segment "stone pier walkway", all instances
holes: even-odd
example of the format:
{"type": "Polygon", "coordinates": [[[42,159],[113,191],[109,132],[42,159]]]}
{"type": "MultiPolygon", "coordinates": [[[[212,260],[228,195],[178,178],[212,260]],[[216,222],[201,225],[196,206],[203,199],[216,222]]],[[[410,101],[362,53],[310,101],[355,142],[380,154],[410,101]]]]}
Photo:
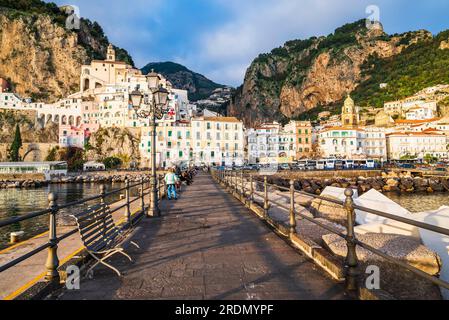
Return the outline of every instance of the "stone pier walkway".
{"type": "Polygon", "coordinates": [[[272,232],[240,203],[218,186],[209,175],[201,174],[196,177],[194,185],[185,189],[178,201],[164,201],[161,206],[164,213],[163,218],[153,219],[145,219],[141,224],[141,231],[136,234],[133,240],[139,245],[140,249],[133,247],[127,249],[135,261],[131,263],[119,257],[114,258],[110,261],[125,274],[121,278],[106,268],[101,267],[97,268],[92,279],[82,279],[80,291],[62,291],[58,299],[190,299],[194,300],[209,299],[272,299],[276,300],[293,299],[346,299],[342,285],[336,283],[328,277],[304,256],[300,254],[272,232]]]}

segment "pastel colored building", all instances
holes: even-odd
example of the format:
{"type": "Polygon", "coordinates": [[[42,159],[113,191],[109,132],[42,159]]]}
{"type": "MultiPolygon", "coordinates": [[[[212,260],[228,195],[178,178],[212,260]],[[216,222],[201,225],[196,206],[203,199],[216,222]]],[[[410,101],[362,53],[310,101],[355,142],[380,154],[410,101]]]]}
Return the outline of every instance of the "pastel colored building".
{"type": "Polygon", "coordinates": [[[244,165],[244,132],[243,123],[234,117],[201,117],[191,119],[192,135],[192,144],[194,163],[197,165],[244,165]]]}
{"type": "Polygon", "coordinates": [[[284,127],[284,131],[294,133],[294,152],[295,150],[294,158],[297,160],[310,157],[312,153],[313,135],[313,129],[312,125],[310,121],[292,121],[284,127]]]}

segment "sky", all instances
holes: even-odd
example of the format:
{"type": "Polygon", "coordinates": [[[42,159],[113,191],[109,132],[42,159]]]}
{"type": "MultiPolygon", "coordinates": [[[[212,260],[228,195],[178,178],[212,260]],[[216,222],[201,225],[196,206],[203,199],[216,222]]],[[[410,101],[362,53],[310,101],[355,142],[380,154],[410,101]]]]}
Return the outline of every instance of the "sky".
{"type": "Polygon", "coordinates": [[[100,23],[109,39],[113,44],[128,50],[139,68],[150,62],[172,61],[180,63],[218,83],[234,86],[238,86],[243,83],[245,72],[252,60],[262,53],[269,52],[274,48],[283,45],[286,41],[330,34],[341,25],[371,16],[373,11],[367,10],[371,4],[377,6],[379,19],[387,33],[399,33],[414,30],[424,29],[436,33],[449,28],[449,20],[446,15],[449,10],[449,1],[444,0],[241,0],[71,0],[52,0],[59,5],[69,4],[78,6],[81,16],[100,23]]]}

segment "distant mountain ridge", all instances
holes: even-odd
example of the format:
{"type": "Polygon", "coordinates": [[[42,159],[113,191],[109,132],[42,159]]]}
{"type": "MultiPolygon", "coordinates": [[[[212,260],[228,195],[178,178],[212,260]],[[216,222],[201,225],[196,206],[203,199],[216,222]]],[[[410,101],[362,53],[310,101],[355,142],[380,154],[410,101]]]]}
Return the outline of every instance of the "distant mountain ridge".
{"type": "Polygon", "coordinates": [[[172,62],[156,62],[154,63],[149,63],[140,70],[145,74],[149,73],[152,70],[161,74],[171,82],[175,88],[183,89],[189,91],[189,99],[192,101],[196,101],[206,99],[210,97],[216,89],[227,87],[224,85],[218,84],[212,81],[200,74],[190,70],[186,67],[180,64],[172,62]]]}

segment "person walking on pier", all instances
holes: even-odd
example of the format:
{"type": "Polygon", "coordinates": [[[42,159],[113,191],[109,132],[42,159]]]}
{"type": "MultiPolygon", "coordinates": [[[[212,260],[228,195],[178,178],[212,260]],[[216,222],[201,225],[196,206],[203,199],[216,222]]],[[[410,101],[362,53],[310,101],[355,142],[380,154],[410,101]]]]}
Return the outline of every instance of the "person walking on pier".
{"type": "Polygon", "coordinates": [[[167,174],[165,176],[165,182],[167,186],[167,194],[168,200],[172,200],[173,199],[177,200],[176,184],[179,180],[179,179],[175,173],[175,171],[172,167],[167,174]]]}

